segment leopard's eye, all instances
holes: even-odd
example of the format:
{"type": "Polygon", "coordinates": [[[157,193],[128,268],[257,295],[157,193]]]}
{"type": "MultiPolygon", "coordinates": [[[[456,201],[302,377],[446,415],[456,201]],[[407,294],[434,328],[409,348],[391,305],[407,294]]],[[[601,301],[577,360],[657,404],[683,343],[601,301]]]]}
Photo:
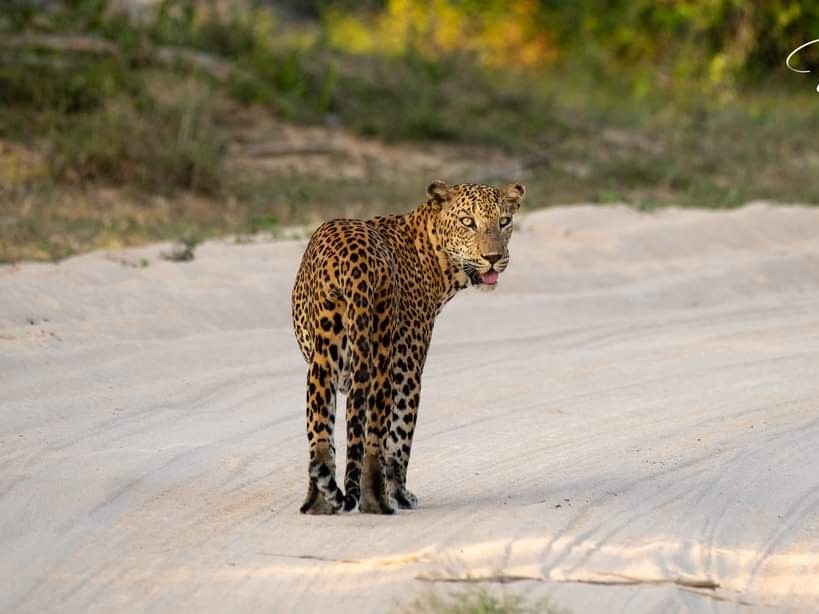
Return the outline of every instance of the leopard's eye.
{"type": "Polygon", "coordinates": [[[507,226],[511,223],[511,217],[506,216],[499,218],[499,224],[501,228],[503,228],[507,226]]]}
{"type": "Polygon", "coordinates": [[[475,227],[475,220],[471,217],[466,216],[460,218],[460,222],[465,226],[469,228],[474,229],[475,227]]]}

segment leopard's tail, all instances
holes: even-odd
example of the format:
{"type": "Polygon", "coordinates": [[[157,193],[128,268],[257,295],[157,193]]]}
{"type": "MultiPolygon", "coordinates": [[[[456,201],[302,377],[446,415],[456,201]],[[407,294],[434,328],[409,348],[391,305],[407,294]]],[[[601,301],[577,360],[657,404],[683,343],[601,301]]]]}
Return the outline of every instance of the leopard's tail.
{"type": "MultiPolygon", "coordinates": [[[[395,511],[388,494],[384,466],[384,446],[389,427],[392,394],[391,387],[392,332],[389,326],[394,319],[393,305],[394,297],[391,287],[386,286],[379,292],[360,293],[357,302],[349,304],[347,312],[351,385],[347,408],[347,453],[345,477],[345,510],[350,511],[357,508],[366,513],[391,514],[395,511]]],[[[382,276],[387,277],[387,271],[381,271],[382,276]]]]}
{"type": "Polygon", "coordinates": [[[362,491],[363,466],[365,447],[365,435],[367,431],[369,407],[368,407],[372,381],[372,338],[373,310],[371,294],[365,292],[360,296],[358,306],[351,301],[346,314],[349,358],[350,388],[347,399],[346,415],[347,433],[345,478],[344,489],[346,493],[344,511],[356,511],[359,507],[362,491]]]}

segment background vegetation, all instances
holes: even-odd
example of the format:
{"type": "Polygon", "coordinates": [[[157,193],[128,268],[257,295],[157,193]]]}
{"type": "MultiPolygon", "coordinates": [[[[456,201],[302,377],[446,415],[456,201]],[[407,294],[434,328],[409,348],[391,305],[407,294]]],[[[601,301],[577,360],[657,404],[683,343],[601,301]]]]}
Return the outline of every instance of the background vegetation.
{"type": "Polygon", "coordinates": [[[530,206],[583,202],[625,202],[643,209],[666,205],[732,207],[754,199],[819,203],[819,159],[814,136],[819,125],[819,44],[804,50],[794,62],[814,75],[787,71],[784,57],[819,33],[819,3],[789,0],[682,0],[678,2],[631,1],[483,0],[284,0],[277,2],[86,0],[7,0],[0,14],[0,260],[60,258],[85,249],[163,239],[195,240],[216,234],[276,231],[282,223],[301,223],[336,214],[365,214],[409,208],[419,200],[430,169],[402,170],[403,161],[438,147],[439,158],[473,160],[467,165],[432,164],[447,181],[524,179],[531,189],[530,206]],[[323,144],[348,131],[363,138],[328,147],[323,144]],[[283,127],[291,124],[305,127],[298,134],[283,127]],[[386,143],[374,149],[369,138],[386,143]]]}

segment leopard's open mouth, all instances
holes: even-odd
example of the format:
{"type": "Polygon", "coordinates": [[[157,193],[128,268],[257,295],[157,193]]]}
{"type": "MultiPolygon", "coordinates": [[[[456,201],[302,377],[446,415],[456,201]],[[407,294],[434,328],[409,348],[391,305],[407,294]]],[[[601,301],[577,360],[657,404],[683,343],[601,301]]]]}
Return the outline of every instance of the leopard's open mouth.
{"type": "Polygon", "coordinates": [[[468,268],[466,271],[472,285],[484,285],[493,286],[497,284],[499,276],[498,272],[492,269],[484,273],[478,273],[475,269],[468,268]]]}

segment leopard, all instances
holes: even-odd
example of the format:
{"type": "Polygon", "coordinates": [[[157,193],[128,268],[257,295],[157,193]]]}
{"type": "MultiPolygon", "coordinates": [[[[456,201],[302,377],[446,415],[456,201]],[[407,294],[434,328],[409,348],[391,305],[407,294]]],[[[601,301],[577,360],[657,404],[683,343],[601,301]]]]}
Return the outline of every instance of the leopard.
{"type": "Polygon", "coordinates": [[[470,287],[485,291],[494,291],[509,263],[508,244],[513,231],[513,218],[525,196],[525,186],[515,182],[500,188],[478,183],[448,184],[438,179],[427,186],[426,199],[408,213],[379,216],[368,220],[336,219],[317,227],[304,251],[292,292],[292,321],[300,351],[307,364],[306,417],[309,452],[307,493],[299,512],[309,514],[332,514],[355,511],[386,515],[418,506],[418,498],[407,488],[406,481],[421,392],[421,380],[436,317],[455,294],[470,287]],[[343,489],[337,483],[334,434],[337,395],[346,395],[346,460],[343,489]]]}

